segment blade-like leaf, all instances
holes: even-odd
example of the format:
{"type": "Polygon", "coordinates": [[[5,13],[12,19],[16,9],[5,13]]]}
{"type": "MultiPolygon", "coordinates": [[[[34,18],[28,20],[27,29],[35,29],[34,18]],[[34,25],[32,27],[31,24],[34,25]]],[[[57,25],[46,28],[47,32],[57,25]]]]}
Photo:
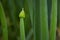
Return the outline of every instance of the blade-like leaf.
{"type": "Polygon", "coordinates": [[[8,28],[7,30],[8,26],[7,28],[7,22],[4,11],[1,3],[0,4],[0,15],[2,27],[3,35],[3,40],[8,40],[8,28]]]}

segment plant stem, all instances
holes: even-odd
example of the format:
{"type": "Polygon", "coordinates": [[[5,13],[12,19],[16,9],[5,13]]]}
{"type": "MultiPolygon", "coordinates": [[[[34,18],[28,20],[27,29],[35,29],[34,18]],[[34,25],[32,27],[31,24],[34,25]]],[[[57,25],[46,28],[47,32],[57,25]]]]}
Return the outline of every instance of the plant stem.
{"type": "Polygon", "coordinates": [[[40,1],[38,0],[36,0],[32,2],[34,2],[33,10],[34,8],[33,12],[34,10],[33,15],[33,28],[34,36],[34,40],[40,40],[41,39],[40,34],[41,34],[40,31],[40,8],[39,10],[40,6],[39,7],[40,3],[39,5],[40,1]]]}
{"type": "Polygon", "coordinates": [[[21,38],[20,36],[21,40],[25,40],[25,34],[24,25],[24,21],[25,15],[24,10],[23,8],[19,15],[20,19],[20,34],[21,38]]]}
{"type": "Polygon", "coordinates": [[[21,40],[25,40],[25,36],[24,25],[24,19],[22,18],[20,18],[20,32],[21,40]]]}
{"type": "Polygon", "coordinates": [[[47,0],[40,0],[40,22],[41,26],[40,24],[41,32],[41,40],[49,40],[48,27],[48,19],[47,6],[47,0]]]}
{"type": "Polygon", "coordinates": [[[50,40],[56,40],[56,33],[57,21],[57,0],[52,0],[52,9],[51,20],[50,31],[50,40]]]}

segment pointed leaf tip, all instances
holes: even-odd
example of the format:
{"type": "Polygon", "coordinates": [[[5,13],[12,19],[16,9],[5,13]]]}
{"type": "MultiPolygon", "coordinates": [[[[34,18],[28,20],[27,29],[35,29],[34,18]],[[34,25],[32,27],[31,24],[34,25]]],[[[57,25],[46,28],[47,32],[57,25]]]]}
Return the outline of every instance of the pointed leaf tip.
{"type": "Polygon", "coordinates": [[[23,7],[22,10],[19,15],[20,18],[25,18],[25,14],[24,9],[23,7]]]}

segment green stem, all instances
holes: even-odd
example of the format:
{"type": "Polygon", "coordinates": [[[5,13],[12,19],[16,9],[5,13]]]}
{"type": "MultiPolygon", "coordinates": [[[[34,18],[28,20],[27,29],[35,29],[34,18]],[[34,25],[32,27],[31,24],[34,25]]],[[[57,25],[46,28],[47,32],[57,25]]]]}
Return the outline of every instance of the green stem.
{"type": "Polygon", "coordinates": [[[40,0],[40,22],[41,26],[40,24],[41,30],[41,40],[49,40],[48,27],[48,19],[47,6],[47,0],[40,0]]]}
{"type": "Polygon", "coordinates": [[[25,35],[24,26],[24,22],[23,18],[20,18],[20,32],[21,40],[25,40],[25,35]]]}
{"type": "Polygon", "coordinates": [[[50,28],[51,26],[50,31],[50,40],[56,40],[56,32],[57,20],[57,0],[52,0],[52,10],[51,19],[51,23],[50,28]]]}
{"type": "Polygon", "coordinates": [[[35,0],[34,2],[33,11],[33,30],[34,36],[34,40],[40,40],[41,39],[40,34],[41,34],[40,31],[40,9],[38,8],[40,8],[39,4],[40,6],[39,2],[40,4],[39,0],[35,0]],[[36,5],[35,6],[35,4],[36,4],[36,5]]]}
{"type": "Polygon", "coordinates": [[[50,31],[50,40],[56,40],[56,33],[57,21],[57,0],[52,0],[52,10],[51,19],[51,23],[50,28],[51,26],[50,31]]]}
{"type": "Polygon", "coordinates": [[[24,24],[25,13],[23,7],[22,10],[19,15],[20,19],[20,32],[21,40],[25,40],[25,35],[24,24]]]}
{"type": "Polygon", "coordinates": [[[8,32],[6,19],[4,11],[1,3],[0,4],[0,15],[2,27],[3,35],[3,40],[8,40],[8,32]]]}

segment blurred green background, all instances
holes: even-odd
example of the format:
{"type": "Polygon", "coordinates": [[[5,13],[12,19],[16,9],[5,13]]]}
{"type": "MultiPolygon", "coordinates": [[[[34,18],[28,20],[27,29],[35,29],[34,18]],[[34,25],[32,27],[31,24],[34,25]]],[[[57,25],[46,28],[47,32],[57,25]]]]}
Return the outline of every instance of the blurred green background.
{"type": "MultiPolygon", "coordinates": [[[[34,29],[33,24],[33,20],[34,18],[33,18],[36,14],[37,12],[37,16],[35,18],[37,19],[35,19],[37,28],[39,26],[39,22],[40,18],[39,20],[40,15],[39,17],[39,12],[40,10],[39,9],[40,5],[39,7],[40,3],[40,0],[0,0],[0,2],[1,2],[5,13],[6,19],[8,26],[8,36],[9,40],[19,40],[20,39],[20,35],[19,24],[20,20],[19,22],[19,14],[23,7],[26,15],[26,16],[24,20],[25,22],[25,34],[27,39],[29,40],[33,40],[34,37],[33,34],[34,36],[33,31],[33,27],[34,29]],[[38,23],[38,24],[37,25],[37,23],[38,23]]],[[[50,29],[50,21],[51,15],[51,11],[52,7],[51,9],[52,5],[52,0],[47,0],[47,5],[48,19],[48,25],[49,27],[48,28],[50,29]]],[[[60,0],[57,0],[57,15],[58,13],[57,18],[57,28],[59,28],[60,20],[60,0]]],[[[2,40],[2,32],[1,19],[0,22],[0,40],[2,40]]]]}
{"type": "MultiPolygon", "coordinates": [[[[18,40],[19,38],[20,33],[19,28],[19,21],[20,23],[19,18],[19,14],[23,7],[25,10],[26,15],[25,22],[25,32],[26,36],[27,36],[31,28],[31,23],[29,11],[27,2],[25,1],[27,0],[0,0],[0,1],[2,4],[5,14],[8,25],[8,34],[9,38],[8,36],[9,40],[18,40]]],[[[0,34],[2,38],[2,34],[1,21],[0,23],[0,34]]],[[[0,40],[1,40],[1,39],[0,38],[0,40]]]]}

